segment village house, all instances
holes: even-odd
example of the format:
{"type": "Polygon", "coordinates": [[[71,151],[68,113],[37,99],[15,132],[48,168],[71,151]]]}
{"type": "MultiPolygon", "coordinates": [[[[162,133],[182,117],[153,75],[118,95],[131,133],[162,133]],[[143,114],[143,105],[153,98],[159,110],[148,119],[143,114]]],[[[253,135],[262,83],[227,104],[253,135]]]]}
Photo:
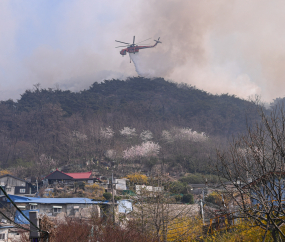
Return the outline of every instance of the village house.
{"type": "MultiPolygon", "coordinates": [[[[31,183],[27,181],[13,176],[9,174],[5,174],[7,175],[0,176],[0,183],[1,187],[5,190],[7,194],[12,195],[24,196],[31,195],[36,193],[36,187],[31,184],[31,183]]],[[[2,191],[1,194],[2,195],[3,195],[2,191]]]]}
{"type": "Polygon", "coordinates": [[[96,183],[94,182],[99,182],[99,179],[95,177],[92,176],[92,172],[72,173],[65,173],[57,169],[57,170],[46,176],[43,181],[45,185],[46,184],[52,184],[59,183],[72,184],[75,182],[85,182],[91,184],[96,183]]]}
{"type": "Polygon", "coordinates": [[[252,180],[253,179],[247,179],[249,180],[248,184],[243,185],[242,188],[244,192],[248,192],[250,201],[252,205],[265,204],[272,206],[284,206],[285,196],[285,172],[281,171],[276,171],[274,172],[268,172],[260,177],[256,179],[252,180]]]}
{"type": "Polygon", "coordinates": [[[127,190],[126,181],[126,179],[114,179],[115,181],[115,189],[118,190],[122,190],[120,191],[127,190]]]}
{"type": "MultiPolygon", "coordinates": [[[[105,209],[106,207],[110,207],[110,203],[107,201],[95,201],[91,199],[87,198],[46,198],[30,197],[26,197],[10,195],[10,197],[12,200],[23,213],[28,217],[31,210],[38,211],[40,215],[46,215],[50,217],[55,217],[61,214],[62,216],[86,218],[90,218],[92,214],[96,216],[102,216],[101,209],[105,209]]],[[[17,223],[28,223],[23,216],[16,210],[15,221],[17,223]]],[[[2,197],[2,199],[8,203],[11,202],[5,198],[7,197],[2,197]]]]}
{"type": "Polygon", "coordinates": [[[24,231],[16,226],[12,224],[2,224],[1,222],[0,227],[0,242],[9,242],[20,241],[21,239],[21,233],[25,232],[24,231]]]}
{"type": "Polygon", "coordinates": [[[156,193],[164,191],[164,187],[157,187],[142,185],[137,185],[135,186],[136,190],[136,194],[140,195],[141,194],[146,195],[143,193],[149,194],[147,195],[152,195],[156,193]]]}
{"type": "MultiPolygon", "coordinates": [[[[127,190],[126,181],[128,179],[122,178],[124,179],[113,179],[113,191],[115,196],[117,194],[117,190],[120,191],[122,191],[127,190]]],[[[102,177],[103,179],[100,180],[100,186],[102,187],[108,192],[112,193],[112,189],[111,178],[110,180],[106,178],[102,177]]]]}
{"type": "Polygon", "coordinates": [[[9,229],[14,228],[14,226],[2,226],[1,224],[0,229],[0,242],[4,241],[8,241],[8,237],[9,229]]]}

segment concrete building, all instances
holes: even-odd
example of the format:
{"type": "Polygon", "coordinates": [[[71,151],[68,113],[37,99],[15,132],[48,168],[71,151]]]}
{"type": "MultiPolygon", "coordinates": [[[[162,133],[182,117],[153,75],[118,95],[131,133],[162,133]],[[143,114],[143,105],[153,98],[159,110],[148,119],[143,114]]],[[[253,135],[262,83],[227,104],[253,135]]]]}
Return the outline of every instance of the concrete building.
{"type": "Polygon", "coordinates": [[[20,233],[23,232],[22,230],[11,224],[0,224],[0,242],[11,242],[20,241],[21,239],[20,233]]]}
{"type": "Polygon", "coordinates": [[[165,187],[157,187],[142,185],[136,185],[135,188],[136,188],[136,192],[138,195],[146,193],[144,194],[154,194],[159,192],[163,192],[164,188],[165,187]]]}
{"type": "MultiPolygon", "coordinates": [[[[54,217],[63,212],[67,216],[71,216],[80,217],[80,213],[81,214],[88,210],[88,212],[91,216],[91,212],[95,213],[97,216],[101,216],[100,209],[99,205],[108,205],[108,202],[102,201],[94,201],[88,198],[45,198],[27,197],[15,196],[11,195],[10,197],[17,206],[19,208],[27,213],[31,210],[35,210],[39,212],[39,214],[44,215],[50,216],[54,217]]],[[[19,217],[19,222],[26,219],[19,217]]],[[[20,217],[20,212],[19,215],[20,217]]]]}
{"type": "MultiPolygon", "coordinates": [[[[9,174],[5,174],[7,175],[0,176],[0,186],[5,189],[6,193],[10,195],[15,195],[22,196],[31,195],[35,193],[36,193],[36,187],[35,187],[30,183],[25,180],[15,177],[9,174]]],[[[2,192],[1,195],[3,195],[2,192]]]]}
{"type": "Polygon", "coordinates": [[[4,241],[8,241],[8,232],[10,228],[13,228],[13,226],[0,226],[0,242],[4,241]]]}
{"type": "Polygon", "coordinates": [[[122,190],[120,191],[127,190],[126,183],[126,179],[114,179],[115,181],[114,180],[115,185],[115,189],[118,190],[122,190]]]}
{"type": "Polygon", "coordinates": [[[118,212],[121,213],[127,214],[131,212],[133,208],[132,203],[132,201],[130,200],[119,200],[118,202],[117,200],[118,208],[118,212]]]}

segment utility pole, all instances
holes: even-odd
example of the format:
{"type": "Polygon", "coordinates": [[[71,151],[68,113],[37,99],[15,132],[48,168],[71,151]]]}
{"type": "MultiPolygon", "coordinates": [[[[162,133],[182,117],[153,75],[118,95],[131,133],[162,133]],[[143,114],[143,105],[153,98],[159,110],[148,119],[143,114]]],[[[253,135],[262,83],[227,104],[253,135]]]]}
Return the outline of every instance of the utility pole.
{"type": "Polygon", "coordinates": [[[200,199],[200,203],[201,215],[203,223],[204,226],[204,216],[203,205],[203,201],[204,200],[200,199]]]}
{"type": "Polygon", "coordinates": [[[39,242],[40,240],[40,233],[38,229],[34,226],[35,224],[38,228],[39,226],[38,212],[36,211],[31,211],[29,212],[30,222],[31,222],[30,225],[30,238],[31,242],[39,242]]]}
{"type": "Polygon", "coordinates": [[[112,213],[113,217],[113,224],[115,224],[115,216],[114,201],[114,188],[113,184],[114,186],[113,179],[113,172],[112,175],[112,179],[111,183],[112,193],[112,211],[113,215],[112,213]]]}

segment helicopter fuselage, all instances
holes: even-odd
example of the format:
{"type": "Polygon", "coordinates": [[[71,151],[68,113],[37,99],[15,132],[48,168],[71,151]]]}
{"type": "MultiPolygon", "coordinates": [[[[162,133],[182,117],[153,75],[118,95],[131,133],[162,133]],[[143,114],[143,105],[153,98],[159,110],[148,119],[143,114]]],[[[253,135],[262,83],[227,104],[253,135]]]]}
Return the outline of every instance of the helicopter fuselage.
{"type": "Polygon", "coordinates": [[[157,41],[154,45],[150,46],[131,46],[127,48],[121,50],[120,53],[123,56],[127,54],[127,52],[130,53],[134,53],[139,52],[140,49],[152,48],[156,46],[158,42],[157,41]]]}

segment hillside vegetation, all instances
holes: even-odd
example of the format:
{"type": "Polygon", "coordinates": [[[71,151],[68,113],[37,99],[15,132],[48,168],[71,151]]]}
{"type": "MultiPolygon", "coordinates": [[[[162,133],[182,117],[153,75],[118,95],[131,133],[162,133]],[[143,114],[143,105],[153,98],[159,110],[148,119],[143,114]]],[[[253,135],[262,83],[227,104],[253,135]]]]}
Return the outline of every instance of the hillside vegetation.
{"type": "Polygon", "coordinates": [[[189,172],[208,173],[212,170],[208,167],[209,156],[214,155],[215,144],[223,142],[234,134],[245,132],[247,127],[257,120],[256,107],[254,103],[228,95],[213,95],[184,84],[176,84],[160,78],[150,79],[139,77],[133,77],[125,81],[119,80],[110,80],[100,83],[95,83],[88,89],[77,93],[55,89],[43,89],[37,84],[33,90],[27,90],[17,102],[10,100],[0,102],[0,167],[9,168],[13,167],[15,173],[21,169],[20,176],[28,175],[40,176],[59,166],[65,166],[68,170],[104,169],[108,167],[117,167],[116,171],[124,173],[129,169],[139,169],[150,171],[155,168],[159,160],[163,160],[167,171],[177,174],[189,172]]]}

